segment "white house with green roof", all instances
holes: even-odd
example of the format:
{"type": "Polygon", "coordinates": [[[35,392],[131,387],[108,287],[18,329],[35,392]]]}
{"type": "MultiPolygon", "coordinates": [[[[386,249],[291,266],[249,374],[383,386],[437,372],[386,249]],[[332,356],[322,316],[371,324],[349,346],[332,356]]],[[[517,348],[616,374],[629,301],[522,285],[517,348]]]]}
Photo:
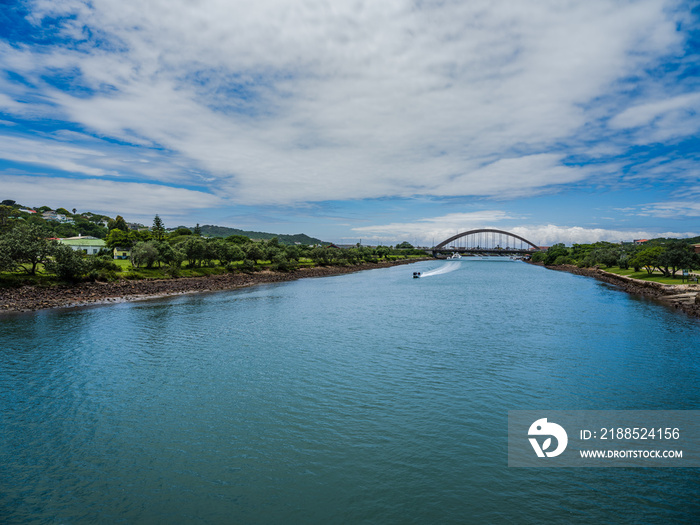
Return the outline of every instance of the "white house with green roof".
{"type": "Polygon", "coordinates": [[[58,239],[58,242],[69,246],[76,251],[82,251],[89,255],[97,254],[101,249],[105,247],[105,243],[103,240],[90,236],[77,236],[79,237],[64,238],[58,239]]]}

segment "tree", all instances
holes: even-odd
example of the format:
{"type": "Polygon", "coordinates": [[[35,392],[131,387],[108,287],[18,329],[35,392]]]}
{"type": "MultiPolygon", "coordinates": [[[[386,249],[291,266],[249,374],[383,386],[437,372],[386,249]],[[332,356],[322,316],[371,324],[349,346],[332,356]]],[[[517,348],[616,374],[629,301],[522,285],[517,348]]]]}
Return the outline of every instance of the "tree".
{"type": "Polygon", "coordinates": [[[157,241],[162,241],[165,237],[166,231],[163,222],[157,214],[156,214],[153,221],[152,231],[153,237],[157,241]]]}
{"type": "Polygon", "coordinates": [[[301,251],[300,248],[294,245],[290,245],[292,246],[286,246],[285,249],[286,254],[289,259],[299,259],[301,251]]]}
{"type": "Polygon", "coordinates": [[[250,242],[250,238],[242,235],[238,235],[234,234],[227,237],[226,237],[225,241],[240,245],[244,245],[249,242],[250,242]]]}
{"type": "Polygon", "coordinates": [[[31,224],[19,224],[3,236],[0,240],[0,252],[4,252],[4,258],[10,261],[11,269],[20,269],[31,275],[35,275],[38,265],[46,262],[56,246],[56,242],[47,238],[48,234],[44,228],[31,224]]]}
{"type": "Polygon", "coordinates": [[[626,253],[624,253],[619,257],[618,262],[618,266],[622,269],[628,269],[630,264],[630,256],[626,253]]]}
{"type": "Polygon", "coordinates": [[[124,232],[128,232],[129,228],[126,222],[121,215],[117,215],[117,216],[114,220],[110,219],[108,222],[108,228],[110,231],[114,229],[118,229],[124,232]]]}
{"type": "Polygon", "coordinates": [[[658,267],[660,263],[660,258],[663,253],[664,248],[660,246],[646,248],[640,251],[631,259],[629,264],[636,270],[643,268],[651,275],[656,267],[658,267]]]}
{"type": "Polygon", "coordinates": [[[188,235],[192,235],[192,231],[190,229],[183,227],[178,227],[173,234],[173,235],[178,236],[188,235]]]}
{"type": "Polygon", "coordinates": [[[5,228],[8,224],[9,218],[15,209],[11,206],[3,204],[0,207],[0,228],[5,228]]]}
{"type": "Polygon", "coordinates": [[[131,250],[131,260],[132,266],[137,267],[137,268],[144,264],[148,268],[152,268],[154,264],[158,259],[159,253],[154,242],[152,241],[148,241],[146,242],[140,242],[134,245],[131,250]]]}
{"type": "Polygon", "coordinates": [[[404,241],[396,245],[395,249],[412,249],[415,247],[406,241],[404,241]]]}
{"type": "Polygon", "coordinates": [[[380,257],[381,258],[385,258],[391,251],[391,249],[387,246],[378,246],[375,250],[376,255],[380,257]]]}
{"type": "Polygon", "coordinates": [[[251,242],[246,245],[243,248],[246,258],[247,259],[255,261],[261,260],[265,257],[265,253],[258,242],[251,242]]]}
{"type": "Polygon", "coordinates": [[[617,265],[619,258],[619,254],[615,248],[608,247],[599,249],[594,252],[596,261],[601,263],[604,267],[611,267],[617,265]]]}
{"type": "MultiPolygon", "coordinates": [[[[325,247],[317,246],[311,250],[309,255],[312,260],[316,263],[322,265],[330,264],[335,258],[335,250],[329,247],[325,247]]],[[[372,250],[369,250],[370,255],[372,250]]]]}
{"type": "Polygon", "coordinates": [[[228,247],[228,251],[227,253],[230,262],[241,261],[245,259],[245,254],[242,248],[238,245],[233,245],[228,247]]]}
{"type": "Polygon", "coordinates": [[[15,270],[15,262],[11,259],[9,254],[2,248],[4,248],[2,240],[0,240],[0,272],[11,271],[15,270]]]}
{"type": "Polygon", "coordinates": [[[199,237],[192,236],[184,241],[180,246],[190,267],[199,266],[204,257],[206,248],[205,241],[199,237]]]}
{"type": "Polygon", "coordinates": [[[178,276],[180,271],[181,265],[185,258],[184,252],[178,248],[173,246],[167,242],[161,242],[159,243],[154,241],[154,244],[158,252],[158,256],[157,261],[159,265],[164,264],[168,265],[165,272],[174,277],[178,276]]]}
{"type": "Polygon", "coordinates": [[[201,228],[199,224],[200,223],[197,223],[193,231],[193,234],[197,236],[201,236],[201,228]]]}
{"type": "MultiPolygon", "coordinates": [[[[267,260],[271,260],[275,258],[278,254],[282,253],[282,254],[286,253],[283,247],[281,247],[278,243],[273,244],[269,242],[262,244],[263,255],[260,259],[267,260]]],[[[276,238],[272,240],[276,240],[276,238]]]]}
{"type": "Polygon", "coordinates": [[[674,277],[677,271],[683,269],[693,269],[697,267],[698,259],[691,246],[683,241],[671,241],[665,248],[659,259],[658,263],[665,275],[674,277]]]}
{"type": "Polygon", "coordinates": [[[129,234],[121,229],[115,228],[110,230],[108,234],[105,239],[105,243],[108,248],[113,250],[113,249],[118,247],[123,248],[129,248],[133,245],[133,241],[129,238],[129,234]]]}
{"type": "Polygon", "coordinates": [[[563,243],[558,243],[550,247],[545,254],[544,261],[545,265],[554,265],[558,260],[560,265],[562,261],[566,261],[566,259],[569,255],[569,251],[563,243]]]}
{"type": "Polygon", "coordinates": [[[213,261],[218,258],[218,256],[215,244],[213,242],[205,240],[203,246],[203,251],[202,255],[201,264],[208,266],[213,266],[213,261]]]}
{"type": "Polygon", "coordinates": [[[92,221],[81,216],[76,216],[74,220],[75,220],[75,227],[79,232],[81,234],[85,236],[93,236],[99,238],[104,238],[108,232],[106,228],[92,221]]]}
{"type": "Polygon", "coordinates": [[[239,261],[245,259],[245,254],[239,245],[226,242],[222,240],[218,240],[211,244],[215,251],[216,257],[220,261],[221,265],[225,266],[234,261],[239,261]]]}
{"type": "Polygon", "coordinates": [[[53,255],[52,259],[47,261],[45,265],[47,271],[53,273],[62,280],[72,282],[78,281],[90,268],[89,262],[83,254],[76,251],[66,245],[57,245],[53,251],[53,255]]]}
{"type": "Polygon", "coordinates": [[[272,259],[273,268],[279,271],[284,272],[288,272],[296,269],[297,265],[295,260],[288,258],[284,252],[278,252],[272,259]]]}

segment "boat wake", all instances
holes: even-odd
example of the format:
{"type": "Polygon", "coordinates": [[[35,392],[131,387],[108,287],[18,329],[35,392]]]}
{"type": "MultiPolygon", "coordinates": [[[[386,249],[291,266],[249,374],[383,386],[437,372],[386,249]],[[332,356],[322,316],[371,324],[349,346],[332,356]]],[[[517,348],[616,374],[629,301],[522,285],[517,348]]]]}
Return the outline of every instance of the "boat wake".
{"type": "Polygon", "coordinates": [[[429,270],[420,274],[420,278],[428,277],[452,272],[460,268],[461,264],[459,262],[453,261],[454,262],[449,262],[440,267],[433,270],[429,270]]]}

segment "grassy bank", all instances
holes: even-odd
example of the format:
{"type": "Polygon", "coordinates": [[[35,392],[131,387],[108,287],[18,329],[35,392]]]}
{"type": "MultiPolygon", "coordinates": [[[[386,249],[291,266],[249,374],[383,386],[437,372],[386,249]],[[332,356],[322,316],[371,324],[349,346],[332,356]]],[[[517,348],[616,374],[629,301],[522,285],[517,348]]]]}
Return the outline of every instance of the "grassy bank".
{"type": "MultiPolygon", "coordinates": [[[[174,272],[166,267],[136,268],[132,266],[131,261],[118,259],[113,261],[118,268],[112,275],[111,281],[123,279],[130,280],[155,280],[214,276],[232,273],[244,273],[244,261],[231,262],[226,268],[215,260],[210,266],[189,266],[185,264],[174,272]]],[[[25,272],[0,272],[0,288],[13,288],[21,286],[28,286],[51,287],[66,284],[52,274],[46,272],[43,265],[38,265],[36,275],[30,275],[25,272]]],[[[376,263],[390,263],[402,261],[418,260],[424,258],[418,255],[401,256],[390,255],[377,259],[376,263]]],[[[335,264],[322,265],[309,258],[301,257],[296,264],[298,269],[309,269],[324,266],[344,266],[335,264]]],[[[274,268],[272,261],[268,260],[257,260],[253,272],[274,268]]]]}
{"type": "MultiPolygon", "coordinates": [[[[684,282],[681,271],[678,271],[675,278],[665,276],[660,271],[655,271],[650,274],[644,270],[638,272],[633,269],[624,269],[617,267],[608,267],[606,268],[600,268],[604,271],[610,273],[644,281],[653,282],[657,282],[663,284],[669,284],[676,285],[685,283],[684,282]]],[[[687,284],[687,279],[685,281],[687,284]]]]}

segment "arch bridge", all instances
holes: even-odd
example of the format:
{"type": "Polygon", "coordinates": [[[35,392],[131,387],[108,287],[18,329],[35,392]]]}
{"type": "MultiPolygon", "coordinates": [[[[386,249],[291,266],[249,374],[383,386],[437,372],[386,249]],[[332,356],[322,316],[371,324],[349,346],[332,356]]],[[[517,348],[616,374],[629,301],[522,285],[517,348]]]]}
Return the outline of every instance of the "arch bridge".
{"type": "Polygon", "coordinates": [[[443,241],[432,248],[433,255],[438,257],[449,253],[472,254],[517,255],[525,255],[541,250],[538,246],[523,237],[510,232],[494,229],[476,229],[459,233],[443,241]]]}

